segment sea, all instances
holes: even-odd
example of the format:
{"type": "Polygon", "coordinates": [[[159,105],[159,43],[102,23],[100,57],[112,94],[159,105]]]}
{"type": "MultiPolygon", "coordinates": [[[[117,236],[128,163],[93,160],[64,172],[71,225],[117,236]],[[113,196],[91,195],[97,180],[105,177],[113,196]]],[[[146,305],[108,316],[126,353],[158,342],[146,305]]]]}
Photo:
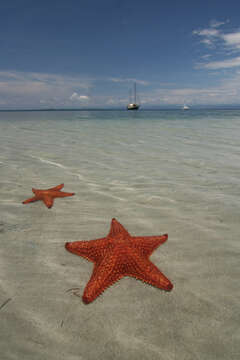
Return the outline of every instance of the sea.
{"type": "Polygon", "coordinates": [[[143,110],[136,111],[98,110],[64,111],[0,111],[0,337],[1,359],[6,360],[89,360],[101,359],[162,360],[237,360],[240,356],[240,181],[240,110],[233,109],[225,110],[143,110]],[[168,234],[168,241],[153,252],[150,259],[171,281],[175,288],[170,292],[165,292],[132,278],[124,278],[109,288],[91,304],[85,305],[80,298],[93,270],[93,264],[65,250],[65,242],[96,239],[108,235],[112,218],[116,218],[133,236],[168,234]],[[55,199],[54,206],[49,210],[41,201],[23,205],[23,201],[33,196],[31,188],[48,189],[64,182],[63,191],[76,193],[71,197],[55,199]]]}

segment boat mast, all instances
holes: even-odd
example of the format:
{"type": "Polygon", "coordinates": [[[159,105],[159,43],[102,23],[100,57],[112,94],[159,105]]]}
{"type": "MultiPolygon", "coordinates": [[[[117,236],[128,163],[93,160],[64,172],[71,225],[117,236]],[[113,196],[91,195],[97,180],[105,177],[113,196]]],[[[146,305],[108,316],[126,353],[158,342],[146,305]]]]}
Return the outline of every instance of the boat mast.
{"type": "Polygon", "coordinates": [[[130,89],[129,92],[129,103],[132,103],[132,89],[130,89]]]}
{"type": "Polygon", "coordinates": [[[136,82],[134,82],[133,87],[133,94],[132,94],[130,89],[130,101],[128,105],[127,104],[127,109],[130,110],[137,110],[139,109],[139,105],[137,104],[136,91],[136,82]],[[133,101],[132,103],[131,95],[133,95],[133,101]]]}

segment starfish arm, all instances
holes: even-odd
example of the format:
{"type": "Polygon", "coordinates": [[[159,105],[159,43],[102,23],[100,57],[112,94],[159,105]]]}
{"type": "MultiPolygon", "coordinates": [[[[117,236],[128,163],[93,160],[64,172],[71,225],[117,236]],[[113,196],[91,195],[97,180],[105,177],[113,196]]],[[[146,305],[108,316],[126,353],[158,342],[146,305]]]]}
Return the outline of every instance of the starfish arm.
{"type": "Polygon", "coordinates": [[[59,190],[60,191],[64,186],[63,182],[62,184],[61,184],[47,190],[59,190]]]}
{"type": "Polygon", "coordinates": [[[133,249],[129,249],[128,254],[128,266],[126,270],[126,276],[130,276],[140,280],[147,283],[151,284],[151,285],[164,290],[169,291],[173,288],[173,286],[169,279],[165,275],[149,260],[141,255],[137,250],[133,249]]]}
{"type": "Polygon", "coordinates": [[[103,258],[105,254],[105,250],[104,249],[106,246],[108,242],[106,238],[99,238],[99,239],[87,241],[81,241],[69,242],[65,243],[65,247],[68,251],[73,253],[79,256],[81,256],[90,261],[96,263],[96,262],[100,262],[103,258]]]}
{"type": "Polygon", "coordinates": [[[24,204],[31,203],[29,202],[34,202],[40,199],[37,198],[39,197],[34,196],[34,197],[28,199],[22,202],[24,204]]]}
{"type": "Polygon", "coordinates": [[[51,208],[52,207],[54,202],[54,198],[50,196],[46,195],[43,196],[43,201],[48,208],[51,208]]]}
{"type": "Polygon", "coordinates": [[[65,197],[72,196],[76,193],[62,192],[58,191],[60,192],[56,192],[56,197],[65,197]]]}
{"type": "Polygon", "coordinates": [[[134,247],[138,249],[143,256],[145,256],[150,257],[150,256],[156,248],[168,240],[168,234],[163,234],[165,235],[155,236],[149,236],[135,237],[131,237],[131,242],[134,247]]]}
{"type": "Polygon", "coordinates": [[[146,274],[144,270],[138,272],[138,274],[132,274],[131,276],[136,278],[151,285],[163,290],[168,291],[172,290],[173,286],[170,280],[153,264],[152,264],[150,272],[146,274]]]}
{"type": "Polygon", "coordinates": [[[108,237],[113,238],[116,236],[118,236],[120,234],[123,236],[129,236],[129,234],[122,224],[121,224],[114,218],[113,217],[111,224],[110,230],[108,236],[108,237]]]}
{"type": "Polygon", "coordinates": [[[85,288],[83,295],[83,301],[87,304],[91,302],[97,298],[100,294],[114,283],[122,278],[124,274],[118,271],[117,260],[116,254],[112,253],[107,255],[99,265],[96,263],[92,275],[88,283],[85,288]]]}

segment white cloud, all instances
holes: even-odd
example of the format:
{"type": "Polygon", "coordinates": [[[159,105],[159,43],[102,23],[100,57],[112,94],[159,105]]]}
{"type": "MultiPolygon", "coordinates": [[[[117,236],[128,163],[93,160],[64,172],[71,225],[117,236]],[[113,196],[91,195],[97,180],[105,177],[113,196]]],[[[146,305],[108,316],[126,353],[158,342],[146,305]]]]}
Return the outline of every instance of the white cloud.
{"type": "Polygon", "coordinates": [[[193,34],[201,36],[210,37],[220,36],[219,35],[220,31],[212,28],[206,28],[208,29],[198,30],[193,31],[193,34]]]}
{"type": "Polygon", "coordinates": [[[149,85],[149,82],[143,80],[139,80],[134,78],[110,78],[109,80],[113,82],[122,83],[131,83],[135,82],[137,84],[142,85],[146,86],[144,85],[149,85]]]}
{"type": "Polygon", "coordinates": [[[210,27],[205,29],[199,30],[195,30],[193,31],[193,35],[196,35],[200,37],[201,38],[200,42],[210,47],[214,46],[215,42],[218,38],[220,35],[220,30],[216,29],[216,28],[225,23],[215,22],[211,22],[210,25],[210,27]]]}
{"type": "Polygon", "coordinates": [[[204,44],[209,46],[209,47],[213,46],[213,41],[211,39],[205,38],[206,39],[202,39],[200,42],[204,44]]]}
{"type": "Polygon", "coordinates": [[[234,48],[238,50],[240,50],[240,32],[237,32],[233,33],[223,34],[222,37],[226,45],[234,48]]]}
{"type": "Polygon", "coordinates": [[[204,54],[206,55],[202,55],[201,58],[204,59],[208,59],[213,55],[209,54],[204,54]]]}
{"type": "Polygon", "coordinates": [[[217,61],[209,62],[203,65],[204,68],[215,70],[220,69],[225,69],[229,68],[240,67],[240,57],[235,57],[235,58],[223,60],[221,61],[217,61]]]}
{"type": "Polygon", "coordinates": [[[229,20],[227,20],[224,22],[213,20],[211,20],[210,23],[210,27],[213,28],[217,28],[229,22],[229,20]]]}
{"type": "MultiPolygon", "coordinates": [[[[204,44],[209,48],[214,49],[215,53],[211,54],[216,58],[221,56],[221,60],[210,61],[197,65],[196,68],[204,68],[209,70],[230,69],[240,67],[240,57],[238,56],[232,57],[232,55],[240,52],[240,31],[230,32],[232,33],[217,29],[217,28],[227,23],[229,21],[223,22],[219,22],[215,20],[211,22],[209,28],[198,30],[194,30],[193,34],[200,37],[200,42],[204,44]]],[[[208,61],[209,54],[204,58],[202,55],[202,59],[208,61]]]]}
{"type": "Polygon", "coordinates": [[[89,96],[85,95],[79,95],[79,94],[75,92],[70,96],[70,100],[75,101],[87,101],[89,100],[89,96]]]}
{"type": "Polygon", "coordinates": [[[193,34],[199,36],[201,40],[199,41],[207,45],[216,45],[217,42],[221,42],[221,45],[226,47],[226,50],[228,50],[230,46],[233,50],[240,50],[240,31],[238,31],[230,33],[224,33],[224,32],[217,29],[215,28],[217,27],[224,24],[223,22],[215,22],[211,24],[209,28],[204,29],[200,30],[195,30],[194,29],[193,34]]]}

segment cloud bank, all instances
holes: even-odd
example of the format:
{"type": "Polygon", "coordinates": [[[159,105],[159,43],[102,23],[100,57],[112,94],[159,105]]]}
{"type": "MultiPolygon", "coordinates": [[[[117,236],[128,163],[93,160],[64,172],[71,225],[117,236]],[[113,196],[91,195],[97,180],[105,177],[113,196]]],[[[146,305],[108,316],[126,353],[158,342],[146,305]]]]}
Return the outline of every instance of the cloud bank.
{"type": "Polygon", "coordinates": [[[35,73],[29,72],[7,71],[0,71],[0,97],[1,101],[0,103],[1,107],[10,108],[32,108],[55,107],[68,107],[72,106],[74,101],[85,101],[90,99],[86,94],[93,87],[93,80],[79,77],[75,77],[52,74],[35,73]]]}
{"type": "Polygon", "coordinates": [[[218,59],[198,64],[197,68],[203,68],[212,70],[227,69],[233,68],[240,67],[240,30],[232,32],[227,32],[219,28],[230,22],[223,22],[211,21],[209,28],[194,30],[192,35],[198,36],[201,43],[207,46],[208,50],[214,50],[213,54],[205,54],[205,60],[211,57],[217,57],[222,59],[218,59]]]}

